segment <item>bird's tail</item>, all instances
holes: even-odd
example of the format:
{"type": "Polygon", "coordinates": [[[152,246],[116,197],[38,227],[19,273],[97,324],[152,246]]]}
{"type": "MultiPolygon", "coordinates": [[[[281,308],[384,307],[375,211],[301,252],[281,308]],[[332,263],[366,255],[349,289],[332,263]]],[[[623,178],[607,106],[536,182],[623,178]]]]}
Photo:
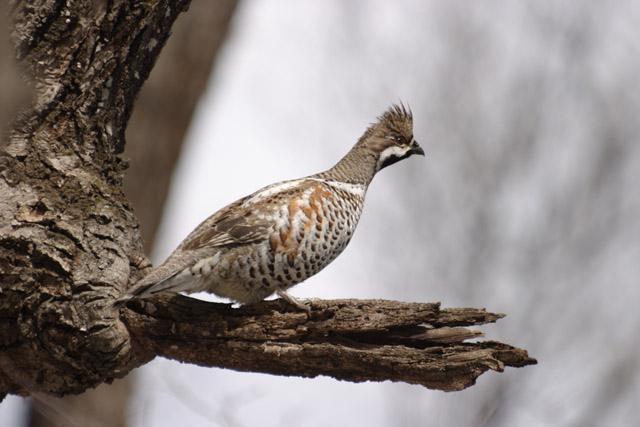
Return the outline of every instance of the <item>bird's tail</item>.
{"type": "Polygon", "coordinates": [[[114,302],[114,307],[121,307],[129,301],[133,299],[144,299],[158,294],[167,293],[178,293],[182,291],[189,290],[189,285],[192,280],[191,275],[184,271],[158,280],[153,272],[138,282],[123,295],[114,302]]]}
{"type": "Polygon", "coordinates": [[[129,301],[135,299],[144,298],[153,294],[148,292],[156,283],[138,283],[131,288],[122,296],[115,300],[114,305],[117,308],[125,305],[129,301]]]}

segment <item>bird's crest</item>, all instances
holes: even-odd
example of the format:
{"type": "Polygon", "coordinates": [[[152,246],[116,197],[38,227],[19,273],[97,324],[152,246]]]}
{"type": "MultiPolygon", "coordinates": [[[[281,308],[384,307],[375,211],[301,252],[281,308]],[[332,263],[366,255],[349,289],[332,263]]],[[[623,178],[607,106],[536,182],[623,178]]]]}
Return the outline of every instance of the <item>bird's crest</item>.
{"type": "Polygon", "coordinates": [[[389,134],[405,137],[413,134],[413,116],[410,108],[402,103],[397,104],[392,104],[382,115],[378,117],[376,122],[372,123],[357,142],[362,143],[372,136],[385,136],[389,134]]]}

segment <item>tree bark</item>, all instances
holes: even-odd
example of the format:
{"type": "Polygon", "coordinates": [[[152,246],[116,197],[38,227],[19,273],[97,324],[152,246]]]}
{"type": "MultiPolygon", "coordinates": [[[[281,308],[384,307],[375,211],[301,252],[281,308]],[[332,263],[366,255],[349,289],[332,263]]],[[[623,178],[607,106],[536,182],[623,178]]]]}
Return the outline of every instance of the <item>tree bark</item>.
{"type": "Polygon", "coordinates": [[[493,321],[497,316],[471,309],[440,312],[437,306],[379,301],[338,301],[314,302],[310,317],[272,302],[235,310],[225,305],[208,304],[180,297],[149,302],[133,302],[118,312],[111,303],[142,275],[141,266],[146,263],[137,221],[121,188],[125,164],[118,156],[124,148],[124,133],[135,97],[148,74],[178,14],[188,5],[188,0],[125,1],[83,1],[45,0],[13,4],[14,40],[18,57],[28,71],[35,90],[34,103],[16,122],[0,157],[0,323],[0,393],[65,395],[79,392],[122,376],[158,355],[199,364],[287,375],[315,376],[322,374],[353,381],[376,380],[404,381],[444,390],[458,390],[471,384],[485,370],[535,363],[524,351],[495,342],[464,344],[462,340],[478,335],[456,327],[493,321]]]}
{"type": "MultiPolygon", "coordinates": [[[[236,5],[236,0],[215,1],[197,0],[191,2],[188,12],[178,18],[169,38],[138,97],[126,133],[127,142],[124,157],[128,159],[130,166],[124,179],[124,191],[134,210],[140,225],[144,248],[147,253],[151,250],[169,188],[170,179],[184,141],[194,111],[200,96],[204,91],[218,52],[226,34],[236,5]]],[[[31,401],[29,423],[30,427],[54,427],[72,424],[90,427],[115,427],[127,425],[127,406],[134,388],[135,375],[129,375],[110,384],[102,384],[79,395],[70,395],[62,398],[39,396],[31,401]]]]}
{"type": "Polygon", "coordinates": [[[478,376],[488,370],[502,371],[505,366],[523,366],[536,363],[526,351],[496,342],[464,343],[468,339],[480,337],[482,333],[463,327],[494,322],[504,316],[477,309],[440,309],[439,304],[425,304],[378,300],[311,300],[311,314],[290,309],[280,300],[234,309],[229,304],[214,304],[179,296],[151,301],[129,303],[129,310],[124,310],[123,319],[133,337],[134,351],[140,360],[149,360],[159,356],[204,366],[215,366],[238,370],[307,377],[322,375],[355,382],[368,381],[402,381],[444,391],[461,390],[473,384],[478,376]]]}
{"type": "Polygon", "coordinates": [[[148,2],[118,1],[45,1],[15,3],[12,17],[15,24],[13,36],[18,58],[32,79],[35,90],[33,105],[16,122],[0,160],[0,269],[1,273],[0,326],[0,383],[5,391],[24,393],[37,391],[58,394],[79,392],[123,374],[136,366],[126,329],[109,302],[141,275],[139,266],[144,258],[137,221],[122,191],[122,178],[125,166],[118,155],[124,147],[124,132],[135,97],[168,35],[173,21],[188,4],[187,0],[168,0],[148,2]]]}

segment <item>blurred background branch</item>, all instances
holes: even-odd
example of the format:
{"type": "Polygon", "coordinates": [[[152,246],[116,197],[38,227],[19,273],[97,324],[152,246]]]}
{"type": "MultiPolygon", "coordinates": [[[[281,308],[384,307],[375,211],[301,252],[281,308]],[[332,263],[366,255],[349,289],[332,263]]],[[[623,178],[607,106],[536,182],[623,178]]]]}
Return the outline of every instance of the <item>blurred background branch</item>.
{"type": "Polygon", "coordinates": [[[11,122],[15,119],[15,115],[18,110],[25,105],[28,100],[29,92],[25,82],[21,77],[19,68],[15,58],[15,51],[10,41],[9,6],[6,1],[0,4],[0,86],[1,90],[0,101],[0,144],[2,144],[7,140],[6,135],[10,128],[11,122]]]}

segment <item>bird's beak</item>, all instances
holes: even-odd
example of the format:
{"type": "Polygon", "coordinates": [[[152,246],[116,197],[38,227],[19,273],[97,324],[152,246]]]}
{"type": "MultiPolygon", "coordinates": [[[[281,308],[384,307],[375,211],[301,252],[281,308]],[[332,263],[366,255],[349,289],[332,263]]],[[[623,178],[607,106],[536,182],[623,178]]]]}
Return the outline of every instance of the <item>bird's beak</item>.
{"type": "Polygon", "coordinates": [[[413,139],[409,152],[412,155],[420,155],[425,156],[425,153],[422,147],[414,140],[413,139]]]}

